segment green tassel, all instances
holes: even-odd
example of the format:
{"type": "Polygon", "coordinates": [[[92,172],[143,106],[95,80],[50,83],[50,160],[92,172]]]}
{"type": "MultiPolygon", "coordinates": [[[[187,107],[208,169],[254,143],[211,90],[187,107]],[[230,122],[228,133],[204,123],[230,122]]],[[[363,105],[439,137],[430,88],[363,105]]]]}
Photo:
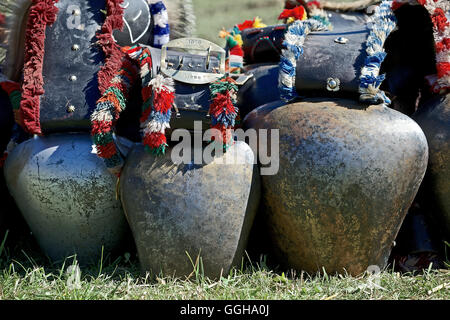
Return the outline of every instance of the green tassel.
{"type": "Polygon", "coordinates": [[[105,133],[95,134],[93,137],[93,141],[95,145],[106,145],[111,142],[113,142],[113,136],[111,132],[107,132],[109,133],[105,133]]]}
{"type": "Polygon", "coordinates": [[[161,156],[165,155],[166,149],[168,146],[168,144],[163,144],[157,148],[152,148],[147,145],[144,148],[147,153],[152,154],[157,156],[161,156]]]}
{"type": "Polygon", "coordinates": [[[117,98],[120,104],[122,112],[126,107],[126,102],[123,94],[119,89],[113,86],[111,87],[110,87],[105,91],[105,95],[110,92],[112,92],[117,98]]]}

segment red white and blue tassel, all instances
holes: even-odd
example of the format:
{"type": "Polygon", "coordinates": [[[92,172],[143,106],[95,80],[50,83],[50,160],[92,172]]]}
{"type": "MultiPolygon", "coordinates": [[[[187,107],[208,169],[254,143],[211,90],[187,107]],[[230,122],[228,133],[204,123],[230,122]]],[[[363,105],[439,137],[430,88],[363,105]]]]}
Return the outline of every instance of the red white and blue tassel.
{"type": "Polygon", "coordinates": [[[151,80],[148,86],[152,88],[152,107],[148,118],[143,123],[141,118],[141,127],[143,130],[143,141],[146,151],[159,155],[165,154],[165,151],[168,146],[165,131],[170,128],[171,110],[174,104],[175,95],[174,82],[172,78],[166,78],[159,73],[155,78],[151,80]]]}
{"type": "Polygon", "coordinates": [[[174,106],[175,96],[174,82],[172,78],[167,78],[160,74],[152,78],[152,63],[151,52],[146,48],[137,45],[128,49],[128,54],[140,64],[142,87],[143,106],[140,121],[143,134],[142,141],[146,151],[158,155],[164,155],[168,145],[166,135],[166,129],[170,129],[171,110],[174,106]]]}
{"type": "Polygon", "coordinates": [[[124,56],[122,66],[110,83],[110,85],[98,101],[95,110],[90,117],[91,123],[91,135],[97,151],[97,155],[104,159],[105,164],[109,171],[119,177],[124,162],[114,143],[113,131],[116,122],[119,118],[121,113],[126,107],[129,90],[137,77],[137,70],[136,66],[132,64],[128,57],[124,56]]]}
{"type": "Polygon", "coordinates": [[[235,80],[230,77],[225,76],[211,84],[210,88],[212,100],[210,105],[209,114],[211,116],[212,124],[212,128],[220,131],[220,140],[216,143],[222,143],[225,151],[233,144],[232,129],[234,129],[236,123],[236,119],[238,115],[238,108],[235,106],[237,98],[238,87],[235,80]]]}

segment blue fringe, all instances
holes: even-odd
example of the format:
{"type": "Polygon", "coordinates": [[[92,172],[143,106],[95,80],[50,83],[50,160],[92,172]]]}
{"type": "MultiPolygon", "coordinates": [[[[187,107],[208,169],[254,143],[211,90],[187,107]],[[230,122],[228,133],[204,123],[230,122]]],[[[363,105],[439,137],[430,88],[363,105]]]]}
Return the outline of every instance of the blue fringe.
{"type": "Polygon", "coordinates": [[[169,123],[171,118],[171,110],[170,110],[165,114],[158,112],[152,111],[150,115],[150,119],[153,120],[154,120],[160,123],[169,123]]]}
{"type": "Polygon", "coordinates": [[[169,25],[165,25],[167,26],[164,28],[159,27],[161,26],[155,25],[153,31],[154,35],[156,35],[161,36],[166,35],[170,33],[170,29],[169,25]]]}
{"type": "MultiPolygon", "coordinates": [[[[371,85],[376,88],[379,88],[385,79],[385,75],[373,76],[378,73],[387,54],[383,51],[379,51],[366,57],[364,66],[370,74],[360,76],[360,86],[359,84],[361,95],[360,100],[363,102],[376,103],[383,102],[387,104],[391,104],[390,100],[382,90],[378,90],[380,91],[372,97],[366,97],[364,91],[371,85]]],[[[368,38],[366,43],[367,49],[375,50],[376,47],[383,47],[384,43],[377,35],[377,33],[383,33],[386,39],[396,26],[396,19],[391,7],[393,2],[389,1],[383,1],[377,9],[374,18],[374,24],[368,38]]]]}
{"type": "MultiPolygon", "coordinates": [[[[326,29],[330,23],[325,18],[319,17],[313,17],[305,21],[296,21],[289,27],[286,34],[293,35],[298,38],[302,38],[306,37],[307,33],[314,31],[326,29]],[[305,32],[308,28],[310,32],[305,32]]],[[[294,85],[289,87],[282,83],[281,79],[281,75],[284,74],[295,80],[296,72],[296,65],[293,65],[285,56],[281,56],[280,60],[279,69],[280,69],[279,86],[280,98],[285,101],[290,101],[298,96],[294,85]]],[[[305,51],[302,46],[298,46],[288,42],[285,40],[282,45],[294,55],[295,59],[298,61],[305,51]]]]}
{"type": "Polygon", "coordinates": [[[152,15],[154,15],[160,13],[161,11],[166,10],[166,8],[163,2],[161,1],[155,3],[150,6],[150,11],[152,15]]]}

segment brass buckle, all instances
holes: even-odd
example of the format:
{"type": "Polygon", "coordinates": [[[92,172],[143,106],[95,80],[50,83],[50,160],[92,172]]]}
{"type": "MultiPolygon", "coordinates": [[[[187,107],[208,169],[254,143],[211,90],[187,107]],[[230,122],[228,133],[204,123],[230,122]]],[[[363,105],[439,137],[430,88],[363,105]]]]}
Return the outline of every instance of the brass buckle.
{"type": "Polygon", "coordinates": [[[182,38],[171,41],[162,47],[161,56],[161,72],[177,81],[189,84],[206,84],[211,83],[225,75],[225,67],[226,53],[224,49],[217,45],[209,41],[198,38],[182,38]],[[206,72],[189,71],[184,68],[184,57],[182,53],[186,53],[193,54],[201,59],[205,64],[201,66],[206,72]],[[179,60],[176,68],[169,62],[169,58],[175,58],[179,60]],[[211,67],[211,57],[217,57],[218,65],[211,67]]]}

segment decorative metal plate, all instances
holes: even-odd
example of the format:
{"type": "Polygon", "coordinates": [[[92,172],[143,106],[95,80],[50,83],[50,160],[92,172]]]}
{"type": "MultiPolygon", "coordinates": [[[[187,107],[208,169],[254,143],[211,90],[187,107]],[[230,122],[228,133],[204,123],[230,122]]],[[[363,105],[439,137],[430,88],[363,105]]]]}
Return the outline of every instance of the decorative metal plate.
{"type": "Polygon", "coordinates": [[[161,72],[177,81],[190,84],[205,84],[210,83],[224,76],[225,74],[225,50],[219,46],[209,41],[198,38],[182,38],[171,41],[162,47],[161,56],[161,72]]]}

